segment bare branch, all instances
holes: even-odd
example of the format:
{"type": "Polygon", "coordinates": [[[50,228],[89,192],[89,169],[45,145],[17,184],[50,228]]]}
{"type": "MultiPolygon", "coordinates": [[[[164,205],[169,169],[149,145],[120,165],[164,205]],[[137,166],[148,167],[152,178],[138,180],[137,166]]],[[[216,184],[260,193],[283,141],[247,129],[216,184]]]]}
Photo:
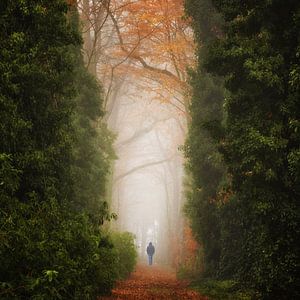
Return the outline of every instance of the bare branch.
{"type": "MultiPolygon", "coordinates": [[[[177,81],[181,82],[180,78],[179,78],[171,72],[165,69],[161,69],[157,67],[150,66],[140,55],[138,55],[132,51],[128,52],[128,51],[125,47],[124,41],[117,21],[114,16],[110,11],[109,14],[114,25],[117,33],[120,44],[121,49],[125,52],[128,53],[126,60],[130,57],[140,62],[143,67],[148,70],[153,72],[162,74],[167,76],[177,81]]],[[[158,23],[152,31],[143,37],[139,38],[139,42],[138,43],[135,47],[136,49],[140,44],[140,42],[144,39],[148,38],[150,36],[154,33],[156,28],[158,28],[161,23],[158,23]]]]}
{"type": "Polygon", "coordinates": [[[129,138],[123,141],[116,145],[116,147],[117,149],[121,147],[125,146],[138,139],[148,133],[152,131],[157,124],[157,123],[164,122],[172,118],[170,117],[162,119],[158,120],[157,120],[151,124],[152,125],[145,128],[143,128],[137,131],[129,138]]]}
{"type": "Polygon", "coordinates": [[[170,160],[172,158],[167,158],[162,160],[156,161],[154,161],[142,164],[142,165],[137,166],[122,174],[118,176],[114,179],[114,183],[115,183],[120,180],[127,176],[132,174],[140,170],[153,166],[161,164],[170,160]]]}

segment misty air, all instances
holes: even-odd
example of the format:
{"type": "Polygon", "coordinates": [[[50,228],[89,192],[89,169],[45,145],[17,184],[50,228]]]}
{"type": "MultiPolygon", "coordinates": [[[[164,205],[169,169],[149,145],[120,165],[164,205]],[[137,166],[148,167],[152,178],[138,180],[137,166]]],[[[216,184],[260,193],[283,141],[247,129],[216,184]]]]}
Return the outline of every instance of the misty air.
{"type": "Polygon", "coordinates": [[[239,300],[300,300],[299,281],[300,115],[300,2],[296,0],[225,1],[220,0],[0,0],[0,299],[65,300],[158,299],[239,300]]]}

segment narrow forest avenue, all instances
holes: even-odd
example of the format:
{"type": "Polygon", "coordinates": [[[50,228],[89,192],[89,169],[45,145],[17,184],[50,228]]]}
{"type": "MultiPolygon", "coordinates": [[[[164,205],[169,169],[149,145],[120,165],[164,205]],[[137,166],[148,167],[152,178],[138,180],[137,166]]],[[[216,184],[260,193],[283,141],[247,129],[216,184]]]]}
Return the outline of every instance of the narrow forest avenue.
{"type": "Polygon", "coordinates": [[[14,0],[0,0],[0,300],[67,300],[146,299],[255,300],[300,300],[300,16],[300,0],[14,0]]]}
{"type": "Polygon", "coordinates": [[[108,297],[101,297],[97,300],[120,299],[141,299],[145,300],[150,299],[177,299],[208,300],[208,298],[200,295],[195,291],[188,289],[188,282],[186,281],[176,279],[175,271],[159,266],[155,266],[138,265],[134,273],[126,280],[120,281],[112,292],[112,296],[108,297]]]}

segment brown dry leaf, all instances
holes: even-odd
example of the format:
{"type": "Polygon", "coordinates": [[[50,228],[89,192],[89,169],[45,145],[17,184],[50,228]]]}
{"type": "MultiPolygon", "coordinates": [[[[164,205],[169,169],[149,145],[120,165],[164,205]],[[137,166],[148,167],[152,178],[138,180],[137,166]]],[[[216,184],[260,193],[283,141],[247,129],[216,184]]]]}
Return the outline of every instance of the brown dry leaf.
{"type": "Polygon", "coordinates": [[[177,279],[174,271],[170,269],[159,266],[154,266],[138,265],[135,272],[130,277],[130,278],[124,281],[120,281],[112,292],[111,297],[99,297],[98,300],[115,299],[141,299],[145,300],[156,299],[177,299],[208,300],[208,298],[201,295],[195,291],[188,289],[188,281],[180,280],[177,279]]]}

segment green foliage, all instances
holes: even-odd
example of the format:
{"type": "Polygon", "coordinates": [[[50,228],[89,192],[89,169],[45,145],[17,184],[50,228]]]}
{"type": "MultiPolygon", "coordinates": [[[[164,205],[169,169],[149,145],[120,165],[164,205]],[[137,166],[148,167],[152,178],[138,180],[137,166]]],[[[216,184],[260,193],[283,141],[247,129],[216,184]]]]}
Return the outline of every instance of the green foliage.
{"type": "Polygon", "coordinates": [[[199,59],[197,70],[191,73],[191,77],[190,82],[193,88],[193,95],[190,108],[190,112],[192,120],[189,126],[189,131],[185,148],[185,152],[188,159],[187,171],[191,177],[191,190],[187,196],[188,200],[185,209],[186,213],[190,218],[193,231],[197,240],[204,248],[204,259],[205,263],[204,272],[209,276],[217,274],[220,255],[220,221],[218,213],[218,204],[216,200],[219,187],[224,177],[225,168],[218,150],[218,146],[224,135],[223,122],[224,115],[223,108],[223,99],[222,78],[208,74],[203,67],[203,63],[207,55],[207,45],[216,38],[216,33],[211,32],[211,28],[221,22],[209,1],[200,1],[196,3],[192,1],[186,1],[186,8],[189,13],[196,17],[199,22],[194,22],[194,28],[196,37],[201,41],[201,47],[198,47],[197,55],[199,59]],[[219,22],[215,24],[211,22],[219,22]]]}
{"type": "Polygon", "coordinates": [[[78,65],[80,66],[76,82],[78,92],[76,112],[74,119],[74,127],[76,128],[75,137],[75,146],[73,149],[74,160],[71,171],[73,176],[74,183],[73,200],[76,210],[81,211],[85,211],[96,224],[99,220],[101,224],[106,219],[110,219],[107,209],[108,205],[105,200],[107,178],[110,168],[111,161],[115,156],[112,148],[113,136],[109,131],[105,123],[101,119],[103,112],[101,108],[102,100],[102,93],[101,88],[92,75],[88,74],[82,64],[82,62],[79,58],[78,65]]]}
{"type": "Polygon", "coordinates": [[[1,299],[94,299],[102,293],[108,293],[117,277],[115,270],[116,262],[116,257],[112,250],[112,245],[101,246],[101,241],[106,239],[100,231],[92,228],[88,219],[84,214],[75,214],[62,207],[54,200],[49,203],[42,203],[36,199],[31,199],[30,204],[21,203],[17,200],[10,203],[11,209],[1,213],[1,244],[0,248],[1,258],[1,271],[0,280],[3,288],[1,292],[1,299]]]}
{"type": "Polygon", "coordinates": [[[101,118],[103,116],[101,90],[98,84],[84,68],[80,52],[81,40],[78,30],[78,20],[76,12],[62,0],[25,0],[11,1],[5,0],[0,2],[0,45],[0,206],[0,299],[96,299],[97,295],[109,293],[118,275],[116,269],[117,257],[112,245],[99,226],[105,219],[109,219],[108,206],[104,199],[106,182],[110,161],[114,156],[111,146],[112,137],[101,118]]]}
{"type": "Polygon", "coordinates": [[[118,278],[123,279],[127,278],[134,269],[137,261],[137,253],[136,248],[134,242],[134,237],[131,233],[127,232],[117,233],[119,232],[115,232],[113,233],[112,234],[112,242],[115,248],[117,256],[117,266],[118,278]]]}
{"type": "Polygon", "coordinates": [[[68,163],[71,157],[72,134],[68,128],[70,124],[74,105],[73,98],[75,94],[74,77],[74,68],[72,64],[74,60],[74,45],[79,43],[79,35],[70,31],[64,13],[68,9],[63,1],[40,1],[36,2],[28,1],[1,1],[0,18],[1,27],[6,29],[1,32],[0,68],[1,84],[0,98],[1,112],[1,152],[11,156],[15,169],[20,171],[20,179],[22,183],[17,192],[20,199],[24,200],[32,190],[38,191],[44,199],[61,194],[65,197],[70,191],[69,184],[61,178],[66,178],[69,171],[68,163]],[[61,181],[60,186],[56,183],[61,181]]]}
{"type": "Polygon", "coordinates": [[[262,299],[299,299],[299,219],[300,214],[299,207],[299,148],[300,144],[299,125],[300,110],[299,99],[299,53],[300,3],[294,0],[284,1],[258,1],[186,0],[187,12],[193,17],[196,38],[200,47],[198,55],[200,61],[196,73],[192,78],[194,93],[191,110],[192,120],[187,147],[194,184],[191,207],[196,207],[196,211],[190,213],[196,234],[203,243],[206,254],[206,264],[214,263],[216,274],[210,273],[214,277],[234,279],[246,288],[258,291],[262,299]],[[195,111],[204,111],[219,98],[214,95],[208,103],[203,102],[203,93],[214,92],[215,86],[200,85],[207,77],[218,78],[223,77],[226,91],[220,104],[225,110],[225,118],[221,120],[224,130],[218,135],[206,125],[200,124],[207,120],[206,116],[195,111]],[[205,181],[210,172],[204,173],[202,166],[209,157],[217,157],[221,154],[225,164],[227,176],[215,176],[216,183],[211,191],[215,191],[217,198],[205,193],[212,183],[205,181]],[[218,256],[208,257],[212,248],[211,239],[217,239],[218,256]],[[209,138],[217,141],[214,147],[210,148],[202,132],[208,128],[209,138]],[[220,14],[225,22],[215,22],[220,14]],[[208,205],[210,198],[217,200],[208,205]],[[211,14],[216,16],[210,19],[211,14]]]}
{"type": "Polygon", "coordinates": [[[211,299],[218,300],[246,300],[257,299],[257,295],[252,291],[240,291],[235,281],[229,280],[223,281],[207,280],[203,280],[197,283],[196,282],[192,284],[192,288],[199,291],[203,295],[207,296],[211,299]]]}

